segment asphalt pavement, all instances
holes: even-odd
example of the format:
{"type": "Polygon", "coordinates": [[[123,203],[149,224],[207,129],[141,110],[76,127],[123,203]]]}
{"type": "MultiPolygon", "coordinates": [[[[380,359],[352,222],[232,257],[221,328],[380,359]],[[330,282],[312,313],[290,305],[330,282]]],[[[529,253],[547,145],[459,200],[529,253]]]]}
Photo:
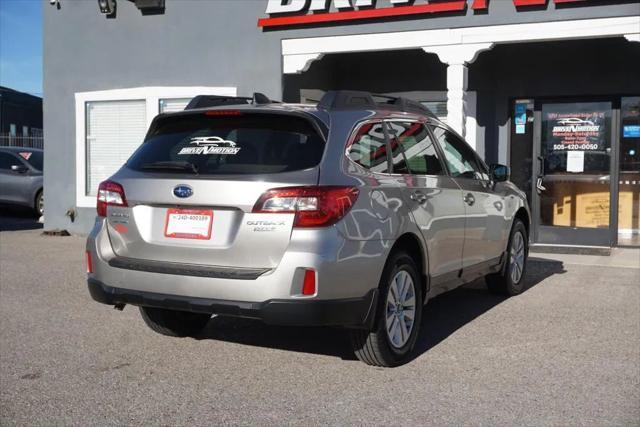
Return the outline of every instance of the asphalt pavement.
{"type": "Polygon", "coordinates": [[[46,237],[38,230],[0,232],[0,425],[105,425],[208,425],[217,424],[254,425],[534,425],[640,425],[640,251],[615,251],[611,258],[533,255],[528,267],[528,291],[510,300],[489,294],[481,281],[436,298],[428,303],[414,361],[395,369],[372,368],[353,359],[344,330],[270,327],[252,320],[214,318],[199,338],[169,338],[154,333],[145,326],[136,308],[128,306],[121,312],[92,301],[87,291],[83,264],[84,240],[79,237],[46,237]]]}

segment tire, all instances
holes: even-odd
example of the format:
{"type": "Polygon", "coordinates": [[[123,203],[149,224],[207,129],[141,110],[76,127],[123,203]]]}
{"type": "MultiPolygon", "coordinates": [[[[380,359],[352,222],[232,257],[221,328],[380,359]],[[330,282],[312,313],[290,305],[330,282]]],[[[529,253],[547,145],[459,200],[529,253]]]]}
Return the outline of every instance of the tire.
{"type": "Polygon", "coordinates": [[[140,307],[141,314],[144,321],[149,328],[158,333],[166,336],[179,337],[194,336],[204,329],[208,322],[211,316],[206,314],[195,313],[148,307],[140,307]]]}
{"type": "Polygon", "coordinates": [[[373,330],[351,330],[351,342],[355,355],[360,361],[373,366],[388,367],[397,366],[407,361],[413,350],[418,336],[422,316],[423,302],[421,276],[414,261],[407,253],[399,251],[390,256],[385,265],[379,285],[379,294],[373,330]],[[405,295],[403,304],[392,304],[399,301],[396,295],[398,290],[405,295]],[[406,285],[410,286],[405,291],[401,289],[406,285]],[[409,313],[414,315],[411,323],[409,313]],[[413,304],[411,304],[411,291],[413,295],[413,304]],[[413,312],[408,308],[413,307],[413,312]],[[410,328],[406,326],[410,323],[410,328]]]}
{"type": "Polygon", "coordinates": [[[39,190],[34,200],[34,211],[38,216],[42,216],[44,213],[44,203],[43,190],[39,190]]]}
{"type": "Polygon", "coordinates": [[[510,296],[518,295],[524,291],[524,278],[526,273],[526,269],[528,253],[528,237],[526,229],[522,221],[516,219],[512,227],[506,254],[507,254],[504,267],[500,273],[493,274],[486,276],[485,280],[490,291],[494,293],[510,296]]]}

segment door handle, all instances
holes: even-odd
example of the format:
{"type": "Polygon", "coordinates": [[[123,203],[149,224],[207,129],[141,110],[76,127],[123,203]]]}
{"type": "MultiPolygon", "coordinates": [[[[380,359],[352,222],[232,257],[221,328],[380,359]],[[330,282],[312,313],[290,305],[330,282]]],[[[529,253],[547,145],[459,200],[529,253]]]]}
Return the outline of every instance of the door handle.
{"type": "Polygon", "coordinates": [[[475,202],[475,197],[470,193],[469,193],[465,195],[463,199],[465,203],[466,203],[470,206],[472,206],[475,202]]]}
{"type": "Polygon", "coordinates": [[[546,186],[545,188],[542,184],[542,177],[538,177],[536,183],[536,190],[539,195],[541,192],[546,190],[546,186]]]}
{"type": "Polygon", "coordinates": [[[419,191],[415,191],[410,195],[411,200],[418,202],[420,204],[422,204],[426,202],[427,200],[427,196],[421,192],[419,191]]]}

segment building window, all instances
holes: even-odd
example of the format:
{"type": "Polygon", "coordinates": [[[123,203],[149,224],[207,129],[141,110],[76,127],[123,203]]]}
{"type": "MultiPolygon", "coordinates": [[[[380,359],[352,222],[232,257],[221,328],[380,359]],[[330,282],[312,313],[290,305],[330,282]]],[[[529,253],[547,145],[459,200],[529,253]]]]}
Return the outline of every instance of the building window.
{"type": "Polygon", "coordinates": [[[144,87],[75,93],[76,126],[76,207],[95,207],[96,200],[95,196],[99,183],[108,178],[120,168],[143,141],[149,125],[155,116],[163,112],[182,110],[193,97],[200,95],[236,96],[236,87],[144,87]]]}
{"type": "Polygon", "coordinates": [[[16,125],[16,124],[11,123],[10,126],[9,135],[15,137],[16,135],[17,130],[16,125]]]}
{"type": "Polygon", "coordinates": [[[116,171],[128,158],[143,140],[146,132],[146,102],[142,100],[128,100],[124,101],[108,101],[86,102],[86,185],[85,194],[89,196],[95,196],[99,183],[106,179],[116,171]]]}
{"type": "Polygon", "coordinates": [[[162,113],[175,112],[184,110],[192,98],[172,98],[168,99],[160,99],[159,104],[159,112],[162,113]]]}
{"type": "Polygon", "coordinates": [[[23,126],[22,129],[22,134],[24,137],[28,137],[29,135],[29,127],[27,126],[23,126]]]}

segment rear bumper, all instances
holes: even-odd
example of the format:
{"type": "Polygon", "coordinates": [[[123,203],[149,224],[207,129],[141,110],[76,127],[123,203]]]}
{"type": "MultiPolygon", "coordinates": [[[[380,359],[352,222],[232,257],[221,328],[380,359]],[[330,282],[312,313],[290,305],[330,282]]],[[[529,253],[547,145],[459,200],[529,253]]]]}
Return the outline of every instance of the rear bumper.
{"type": "Polygon", "coordinates": [[[259,302],[233,301],[165,294],[112,287],[89,277],[88,282],[89,292],[95,301],[108,305],[125,304],[163,308],[174,310],[259,319],[268,324],[298,326],[340,326],[356,328],[372,328],[374,319],[377,296],[377,289],[371,289],[364,297],[329,300],[311,300],[275,299],[259,302]]]}

